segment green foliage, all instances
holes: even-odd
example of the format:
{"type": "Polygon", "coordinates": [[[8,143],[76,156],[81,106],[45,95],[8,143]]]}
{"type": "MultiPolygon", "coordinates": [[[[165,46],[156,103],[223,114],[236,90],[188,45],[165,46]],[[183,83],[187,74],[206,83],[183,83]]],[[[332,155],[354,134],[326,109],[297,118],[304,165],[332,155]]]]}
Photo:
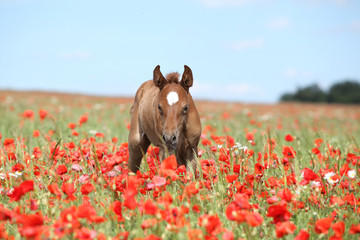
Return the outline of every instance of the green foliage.
{"type": "Polygon", "coordinates": [[[328,102],[335,103],[360,103],[360,85],[358,82],[349,80],[343,82],[334,84],[330,89],[327,97],[328,101],[328,102]]]}
{"type": "Polygon", "coordinates": [[[337,103],[352,104],[356,104],[360,103],[360,84],[356,81],[347,80],[342,82],[336,83],[330,87],[328,92],[323,91],[317,84],[313,84],[306,87],[300,88],[294,93],[286,93],[281,96],[280,99],[281,102],[320,102],[337,103]]]}

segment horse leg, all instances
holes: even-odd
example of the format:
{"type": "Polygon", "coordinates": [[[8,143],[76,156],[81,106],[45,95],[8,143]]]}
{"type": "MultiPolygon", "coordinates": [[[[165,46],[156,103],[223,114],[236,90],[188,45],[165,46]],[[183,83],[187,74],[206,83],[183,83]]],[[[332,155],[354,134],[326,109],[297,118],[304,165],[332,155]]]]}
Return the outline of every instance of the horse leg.
{"type": "Polygon", "coordinates": [[[136,173],[138,169],[139,170],[143,154],[145,154],[150,144],[150,141],[140,128],[138,117],[138,106],[135,102],[131,109],[131,122],[129,134],[128,138],[128,142],[129,158],[128,163],[130,170],[136,173]]]}
{"type": "Polygon", "coordinates": [[[144,153],[145,155],[151,142],[145,134],[141,134],[141,136],[134,137],[133,139],[130,139],[131,137],[129,136],[129,143],[128,147],[129,151],[129,162],[128,160],[129,167],[132,171],[136,173],[138,169],[139,170],[144,153]]]}

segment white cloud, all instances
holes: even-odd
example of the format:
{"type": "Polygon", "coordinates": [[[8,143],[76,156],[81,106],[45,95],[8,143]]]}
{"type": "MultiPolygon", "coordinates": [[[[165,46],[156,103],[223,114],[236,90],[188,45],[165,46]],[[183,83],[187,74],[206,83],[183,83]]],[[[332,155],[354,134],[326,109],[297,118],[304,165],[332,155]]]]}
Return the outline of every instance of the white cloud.
{"type": "Polygon", "coordinates": [[[279,29],[283,29],[289,27],[291,24],[288,18],[282,17],[280,18],[278,18],[272,19],[266,23],[266,26],[267,28],[276,30],[279,29]]]}
{"type": "Polygon", "coordinates": [[[242,51],[253,48],[259,48],[263,46],[264,44],[264,39],[262,38],[256,38],[258,39],[248,40],[244,40],[236,42],[229,44],[229,46],[230,48],[238,51],[242,51]]]}
{"type": "Polygon", "coordinates": [[[91,55],[89,52],[81,51],[76,51],[72,52],[65,52],[60,54],[60,57],[66,59],[88,59],[92,56],[91,55]]]}
{"type": "Polygon", "coordinates": [[[272,0],[200,0],[200,2],[209,7],[214,7],[233,6],[242,6],[246,4],[253,3],[261,3],[270,1],[272,0]]]}

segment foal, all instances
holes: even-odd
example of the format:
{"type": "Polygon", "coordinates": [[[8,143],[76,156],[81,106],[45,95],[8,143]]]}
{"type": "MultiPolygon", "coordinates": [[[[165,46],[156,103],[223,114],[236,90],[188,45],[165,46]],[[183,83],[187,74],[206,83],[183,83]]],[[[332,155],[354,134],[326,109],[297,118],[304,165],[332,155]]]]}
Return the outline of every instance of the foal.
{"type": "Polygon", "coordinates": [[[185,65],[183,76],[179,83],[179,73],[171,73],[164,77],[160,71],[159,65],[153,70],[153,80],[145,81],[136,92],[134,103],[130,110],[131,118],[130,130],[128,139],[129,159],[129,167],[134,173],[139,169],[142,158],[151,143],[160,148],[160,158],[161,162],[165,158],[167,153],[171,154],[175,153],[178,166],[185,165],[189,171],[191,169],[196,170],[197,148],[201,133],[201,124],[198,112],[188,89],[193,85],[193,77],[191,69],[185,65]]]}

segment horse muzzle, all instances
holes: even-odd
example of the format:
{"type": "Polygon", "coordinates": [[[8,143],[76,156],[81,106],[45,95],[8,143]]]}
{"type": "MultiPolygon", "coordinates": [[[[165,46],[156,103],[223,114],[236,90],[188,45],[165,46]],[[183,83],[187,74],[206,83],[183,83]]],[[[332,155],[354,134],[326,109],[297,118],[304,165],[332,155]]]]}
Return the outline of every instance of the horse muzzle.
{"type": "Polygon", "coordinates": [[[165,144],[169,151],[170,150],[175,150],[177,146],[178,140],[178,136],[177,138],[176,134],[163,134],[163,136],[162,137],[165,144]]]}

